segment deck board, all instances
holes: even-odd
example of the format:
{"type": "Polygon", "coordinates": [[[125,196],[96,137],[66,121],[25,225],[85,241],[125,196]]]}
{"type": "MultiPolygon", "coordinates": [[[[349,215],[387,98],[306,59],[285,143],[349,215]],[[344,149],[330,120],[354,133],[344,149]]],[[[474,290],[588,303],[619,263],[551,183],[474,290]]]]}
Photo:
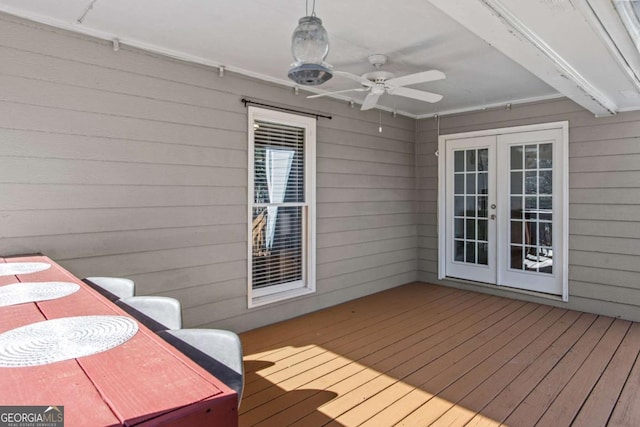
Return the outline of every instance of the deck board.
{"type": "Polygon", "coordinates": [[[240,411],[240,426],[325,426],[520,425],[631,425],[640,419],[640,359],[640,324],[611,318],[416,282],[240,335],[245,349],[246,389],[240,411]]]}

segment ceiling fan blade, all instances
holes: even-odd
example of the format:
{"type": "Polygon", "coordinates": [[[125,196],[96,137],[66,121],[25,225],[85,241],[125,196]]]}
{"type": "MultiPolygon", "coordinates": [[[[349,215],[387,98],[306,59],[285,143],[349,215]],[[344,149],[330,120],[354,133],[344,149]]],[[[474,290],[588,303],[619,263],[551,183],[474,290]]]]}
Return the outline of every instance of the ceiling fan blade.
{"type": "Polygon", "coordinates": [[[362,111],[371,109],[375,107],[379,98],[382,95],[371,93],[369,93],[366,97],[362,105],[361,109],[362,111]]]}
{"type": "Polygon", "coordinates": [[[373,86],[373,83],[369,80],[358,75],[353,74],[348,72],[340,71],[335,71],[334,69],[333,73],[336,75],[339,75],[350,79],[360,83],[365,86],[369,87],[373,86]]]}
{"type": "Polygon", "coordinates": [[[337,91],[330,92],[319,94],[307,96],[307,99],[311,99],[316,98],[328,96],[335,94],[350,92],[355,91],[366,91],[370,89],[368,88],[356,88],[352,89],[349,89],[337,91]]]}
{"type": "Polygon", "coordinates": [[[397,95],[431,103],[439,102],[443,97],[442,95],[429,92],[423,91],[402,87],[398,87],[388,91],[388,93],[393,95],[397,95]]]}
{"type": "Polygon", "coordinates": [[[431,70],[427,71],[421,72],[387,80],[386,82],[389,86],[393,86],[397,87],[410,85],[438,80],[446,78],[445,74],[437,70],[431,70]]]}

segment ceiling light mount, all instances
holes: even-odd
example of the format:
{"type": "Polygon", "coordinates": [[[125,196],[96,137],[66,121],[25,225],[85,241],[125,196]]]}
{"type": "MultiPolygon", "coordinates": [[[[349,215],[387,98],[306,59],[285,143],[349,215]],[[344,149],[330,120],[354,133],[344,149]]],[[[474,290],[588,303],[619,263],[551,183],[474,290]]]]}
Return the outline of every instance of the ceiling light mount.
{"type": "Polygon", "coordinates": [[[288,77],[299,85],[319,85],[329,80],[333,74],[330,67],[325,61],[329,51],[329,41],[327,32],[322,25],[322,20],[315,15],[315,0],[314,0],[312,13],[299,19],[298,25],[294,31],[292,37],[291,51],[295,61],[288,73],[288,77]]]}
{"type": "Polygon", "coordinates": [[[376,69],[382,68],[381,67],[387,63],[388,59],[387,55],[381,54],[373,54],[368,56],[368,60],[372,66],[373,65],[376,69]]]}

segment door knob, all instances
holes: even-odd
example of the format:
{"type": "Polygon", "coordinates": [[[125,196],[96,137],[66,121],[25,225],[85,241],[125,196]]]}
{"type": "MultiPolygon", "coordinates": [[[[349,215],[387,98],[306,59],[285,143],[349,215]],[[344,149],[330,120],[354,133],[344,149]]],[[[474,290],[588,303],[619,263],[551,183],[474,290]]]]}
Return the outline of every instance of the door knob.
{"type": "Polygon", "coordinates": [[[490,219],[493,220],[497,219],[496,218],[496,216],[497,215],[494,214],[490,215],[490,219]]]}

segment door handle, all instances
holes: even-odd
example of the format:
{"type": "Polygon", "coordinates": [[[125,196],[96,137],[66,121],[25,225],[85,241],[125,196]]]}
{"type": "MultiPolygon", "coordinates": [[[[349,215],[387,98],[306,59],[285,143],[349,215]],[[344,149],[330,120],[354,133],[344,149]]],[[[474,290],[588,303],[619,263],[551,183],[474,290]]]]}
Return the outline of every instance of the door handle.
{"type": "Polygon", "coordinates": [[[495,214],[491,214],[490,217],[491,220],[495,220],[496,219],[496,215],[495,214]]]}

